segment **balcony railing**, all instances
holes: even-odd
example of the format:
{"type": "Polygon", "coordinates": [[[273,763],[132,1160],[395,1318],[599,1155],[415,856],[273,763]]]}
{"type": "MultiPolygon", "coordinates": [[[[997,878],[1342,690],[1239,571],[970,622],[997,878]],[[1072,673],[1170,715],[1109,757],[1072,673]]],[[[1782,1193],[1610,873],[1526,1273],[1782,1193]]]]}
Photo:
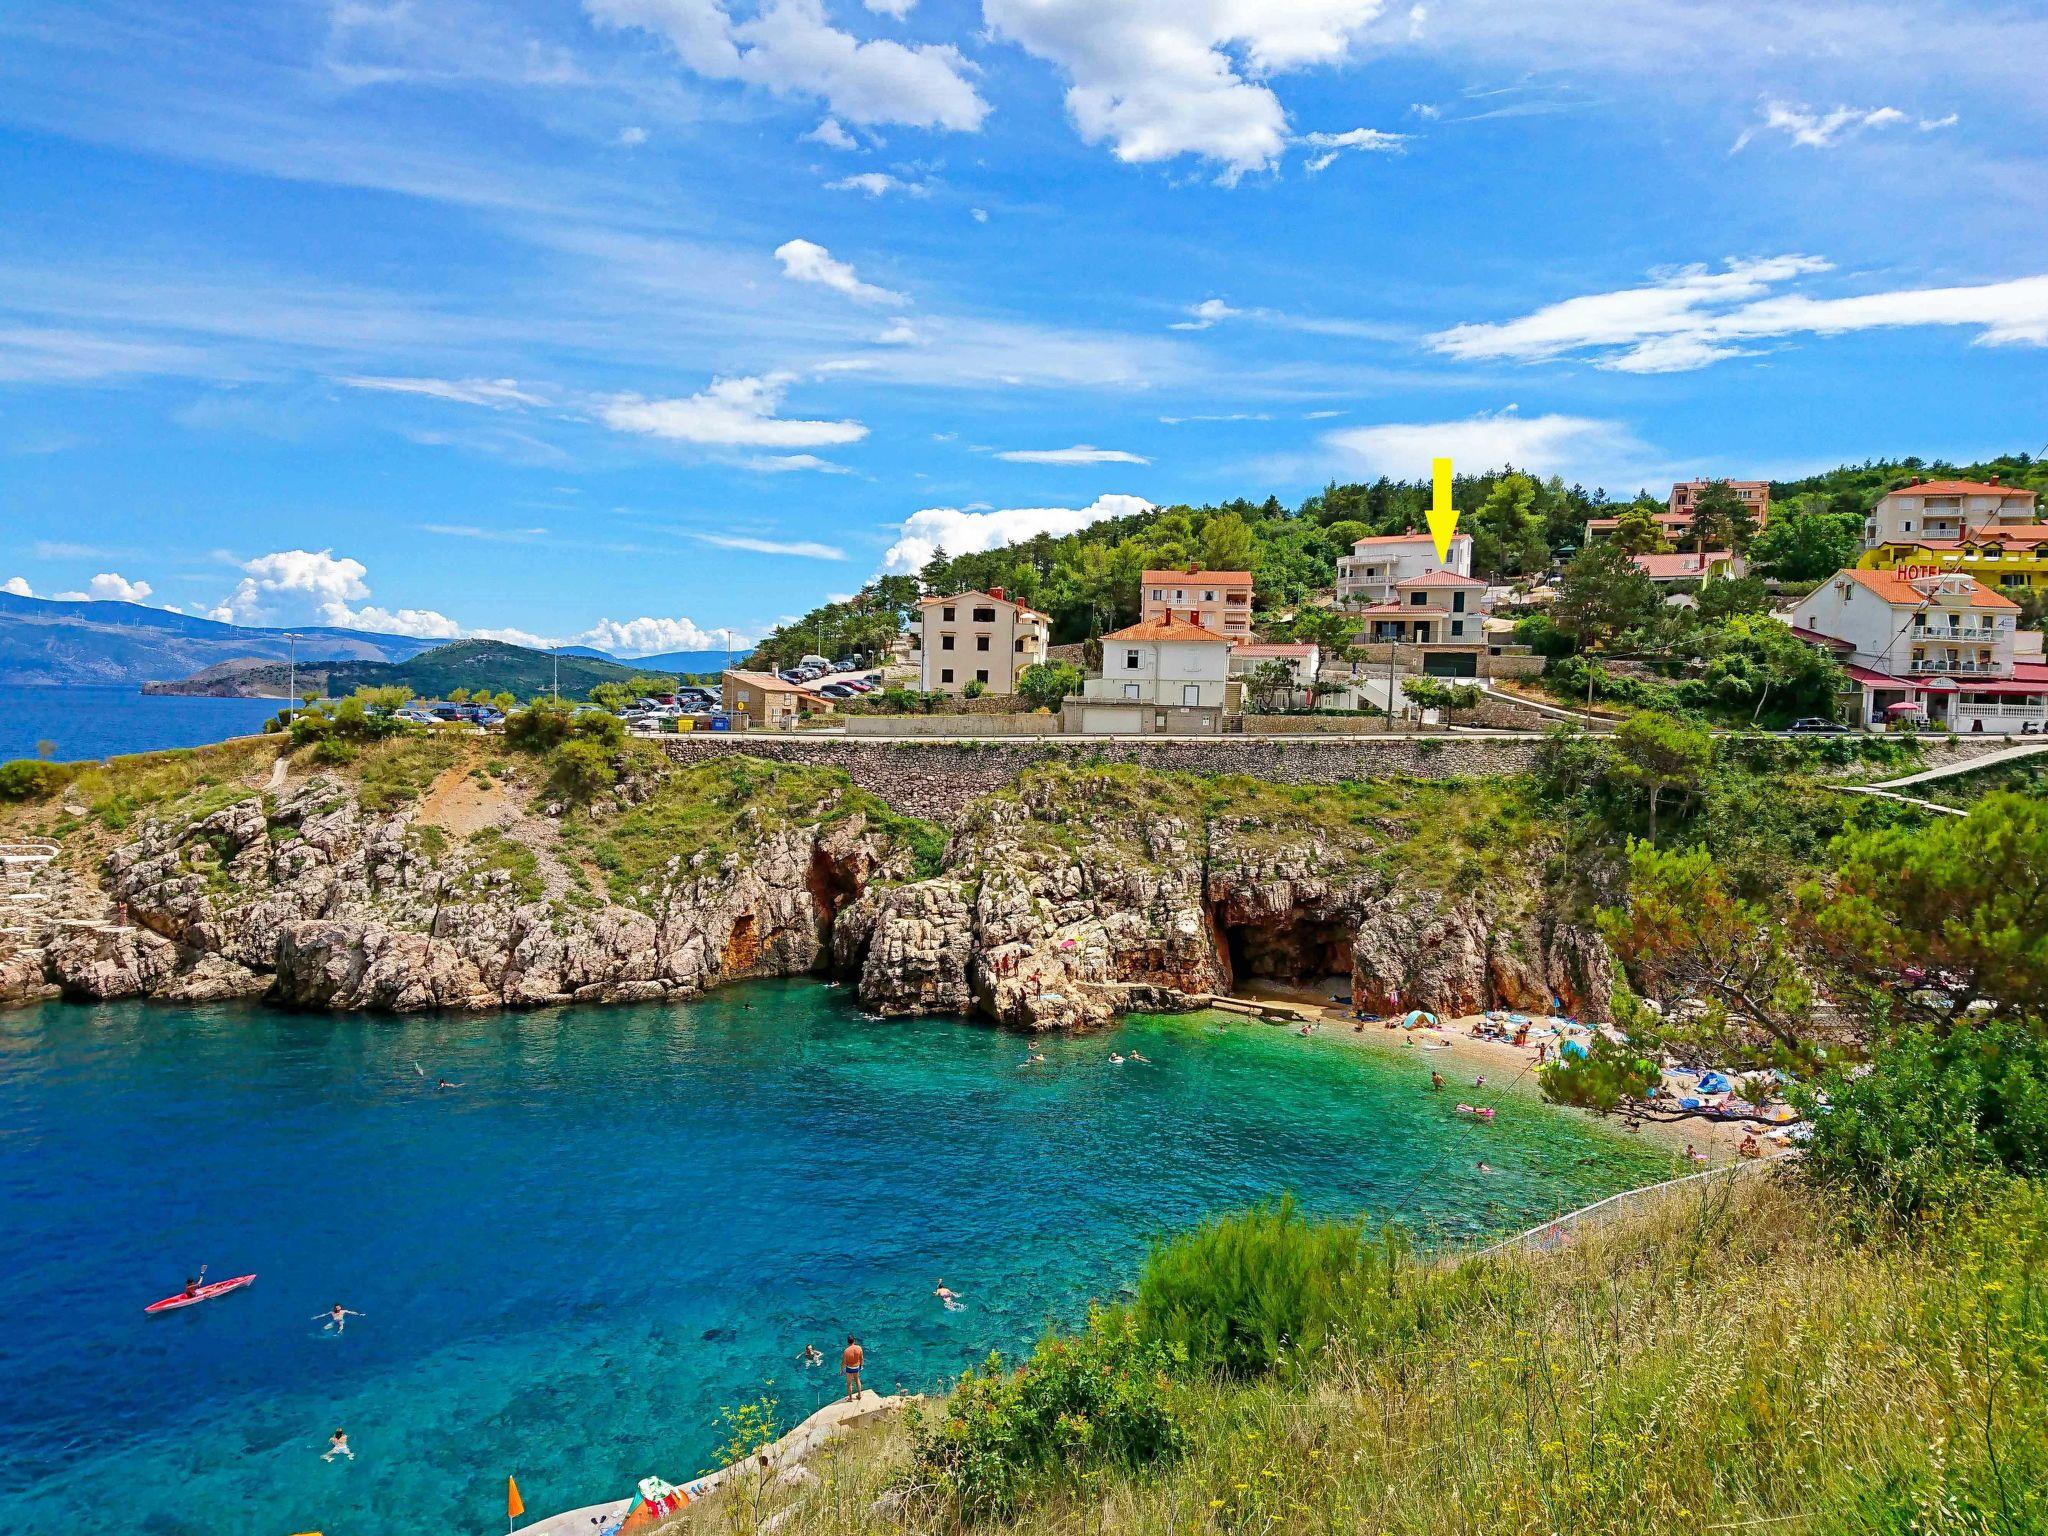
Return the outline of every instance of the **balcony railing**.
{"type": "Polygon", "coordinates": [[[1915,673],[1976,674],[1980,675],[2001,673],[2003,669],[1994,660],[1985,662],[1939,659],[1919,659],[1911,662],[1910,670],[1915,673]]]}

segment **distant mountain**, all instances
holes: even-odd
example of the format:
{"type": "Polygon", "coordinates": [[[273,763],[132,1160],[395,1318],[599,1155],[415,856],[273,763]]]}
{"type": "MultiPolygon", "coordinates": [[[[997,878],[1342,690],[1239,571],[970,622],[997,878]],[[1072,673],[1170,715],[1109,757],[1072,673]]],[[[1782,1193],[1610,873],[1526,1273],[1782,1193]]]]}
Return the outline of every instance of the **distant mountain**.
{"type": "Polygon", "coordinates": [[[588,646],[563,646],[558,648],[562,656],[579,656],[613,662],[652,673],[715,673],[725,669],[729,661],[744,658],[750,647],[740,647],[729,653],[725,651],[683,651],[633,657],[625,657],[588,646]]]}
{"type": "MultiPolygon", "coordinates": [[[[284,629],[239,626],[120,601],[62,602],[0,593],[0,683],[20,685],[137,685],[149,681],[177,679],[224,662],[285,660],[291,648],[284,629]]],[[[433,647],[435,641],[329,627],[296,629],[299,661],[403,661],[433,647]]]]}
{"type": "MultiPolygon", "coordinates": [[[[338,698],[360,687],[402,685],[425,698],[445,698],[453,689],[511,693],[527,699],[557,686],[565,697],[583,698],[599,682],[623,682],[650,675],[673,680],[673,670],[599,659],[569,652],[553,653],[484,639],[448,642],[399,662],[341,661],[298,665],[298,689],[338,698]]],[[[286,692],[286,668],[272,660],[215,665],[176,682],[150,684],[147,692],[215,696],[278,697],[286,692]]]]}

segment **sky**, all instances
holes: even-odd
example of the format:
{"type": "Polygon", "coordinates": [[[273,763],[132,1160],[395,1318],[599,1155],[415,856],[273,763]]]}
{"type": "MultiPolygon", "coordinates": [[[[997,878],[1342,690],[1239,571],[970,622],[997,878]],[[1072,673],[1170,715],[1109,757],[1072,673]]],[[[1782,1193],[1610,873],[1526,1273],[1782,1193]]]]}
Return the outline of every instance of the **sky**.
{"type": "Polygon", "coordinates": [[[1875,456],[1969,457],[2048,446],[2048,9],[1953,0],[797,0],[11,0],[0,29],[0,590],[140,602],[238,621],[589,643],[624,654],[724,648],[885,571],[1154,504],[1308,495],[1329,481],[1514,465],[1625,496],[1697,474],[1775,478],[1875,456]]]}

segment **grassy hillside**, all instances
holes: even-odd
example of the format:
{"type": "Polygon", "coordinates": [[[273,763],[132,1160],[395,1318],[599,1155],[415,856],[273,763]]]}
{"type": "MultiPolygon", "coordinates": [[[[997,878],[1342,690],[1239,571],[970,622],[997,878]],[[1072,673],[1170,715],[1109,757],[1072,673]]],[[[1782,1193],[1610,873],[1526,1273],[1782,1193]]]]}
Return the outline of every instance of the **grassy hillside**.
{"type": "MultiPolygon", "coordinates": [[[[329,697],[342,697],[361,687],[405,686],[421,697],[441,698],[458,688],[492,693],[509,692],[523,699],[549,692],[558,683],[564,697],[582,698],[598,683],[652,679],[665,688],[674,686],[677,674],[590,657],[564,653],[558,658],[547,652],[490,640],[457,640],[396,663],[354,661],[297,666],[295,683],[301,692],[312,690],[329,697]]],[[[272,664],[234,669],[218,669],[191,679],[173,691],[283,697],[292,681],[284,665],[272,664]]]]}

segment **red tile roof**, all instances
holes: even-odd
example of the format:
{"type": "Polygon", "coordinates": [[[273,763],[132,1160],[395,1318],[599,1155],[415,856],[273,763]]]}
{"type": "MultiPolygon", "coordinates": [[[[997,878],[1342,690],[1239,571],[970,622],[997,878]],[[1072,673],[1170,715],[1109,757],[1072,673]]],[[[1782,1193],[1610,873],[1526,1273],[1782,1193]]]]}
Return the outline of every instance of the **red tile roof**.
{"type": "Polygon", "coordinates": [[[1318,649],[1316,645],[1305,643],[1272,643],[1257,642],[1235,644],[1236,653],[1243,656],[1299,657],[1308,655],[1318,649]]]}
{"type": "Polygon", "coordinates": [[[1843,654],[1852,653],[1855,648],[1852,642],[1796,625],[1787,625],[1795,637],[1809,644],[1826,647],[1843,654]]]}
{"type": "Polygon", "coordinates": [[[1943,480],[1896,487],[1886,495],[1926,496],[1992,495],[2004,498],[2021,497],[2031,502],[2034,498],[2034,493],[2021,487],[2007,485],[1953,480],[1943,480]]]}
{"type": "Polygon", "coordinates": [[[1711,550],[1698,553],[1639,554],[1631,557],[1638,569],[1652,578],[1678,579],[1706,575],[1711,564],[1725,564],[1734,558],[1733,552],[1724,550],[1711,550]]]}
{"type": "Polygon", "coordinates": [[[1484,588],[1488,583],[1479,579],[1440,569],[1395,582],[1396,590],[1414,587],[1479,587],[1484,588]]]}
{"type": "Polygon", "coordinates": [[[1205,584],[1223,587],[1252,586],[1253,574],[1246,571],[1172,570],[1145,570],[1140,578],[1144,586],[1172,584],[1205,584]]]}
{"type": "Polygon", "coordinates": [[[2028,524],[2013,526],[1978,525],[1966,529],[1966,538],[1956,543],[1996,543],[2014,545],[2037,545],[2048,542],[2048,524],[2028,524]]]}
{"type": "MultiPolygon", "coordinates": [[[[1902,607],[1922,606],[1929,601],[1929,595],[1915,586],[1912,580],[1895,570],[1871,570],[1848,568],[1838,574],[1852,578],[1889,604],[1902,607]]],[[[2018,604],[1985,586],[1974,578],[1968,578],[1971,586],[1969,600],[1972,607],[2001,610],[2017,610],[2018,604]]],[[[1944,575],[1943,580],[1953,580],[1953,575],[1944,575]]]]}
{"type": "Polygon", "coordinates": [[[1104,636],[1104,641],[1199,642],[1205,641],[1229,645],[1229,640],[1198,623],[1177,617],[1171,612],[1161,618],[1145,620],[1104,636]]]}

